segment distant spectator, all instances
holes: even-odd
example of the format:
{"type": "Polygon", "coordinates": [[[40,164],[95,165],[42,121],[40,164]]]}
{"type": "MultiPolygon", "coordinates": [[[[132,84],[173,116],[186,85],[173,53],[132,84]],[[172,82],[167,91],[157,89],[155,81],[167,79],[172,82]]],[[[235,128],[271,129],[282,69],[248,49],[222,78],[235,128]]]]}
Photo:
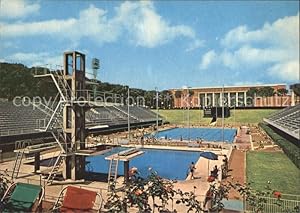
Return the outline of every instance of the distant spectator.
{"type": "Polygon", "coordinates": [[[194,172],[196,168],[194,162],[192,162],[189,167],[189,168],[191,175],[191,179],[194,179],[194,172]]]}
{"type": "Polygon", "coordinates": [[[129,177],[129,179],[134,179],[135,178],[138,173],[139,175],[138,169],[135,167],[131,167],[133,168],[130,168],[128,173],[129,177]]]}
{"type": "Polygon", "coordinates": [[[211,176],[212,176],[216,178],[218,178],[218,171],[219,171],[216,164],[214,168],[211,172],[211,176]]]}

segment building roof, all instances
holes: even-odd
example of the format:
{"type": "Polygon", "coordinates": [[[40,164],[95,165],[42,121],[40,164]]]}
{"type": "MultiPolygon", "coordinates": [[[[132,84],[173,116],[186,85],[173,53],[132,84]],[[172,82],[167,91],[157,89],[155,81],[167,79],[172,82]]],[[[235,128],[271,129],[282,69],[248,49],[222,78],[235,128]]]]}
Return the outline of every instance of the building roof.
{"type": "MultiPolygon", "coordinates": [[[[248,88],[255,87],[253,88],[258,87],[268,87],[281,86],[285,86],[286,88],[287,84],[283,83],[278,83],[280,84],[265,84],[249,85],[242,85],[226,86],[228,85],[224,86],[225,89],[226,88],[244,88],[242,87],[248,88]]],[[[209,86],[205,87],[194,87],[178,88],[172,88],[168,90],[181,90],[189,88],[190,89],[222,89],[224,87],[223,86],[209,86]]]]}

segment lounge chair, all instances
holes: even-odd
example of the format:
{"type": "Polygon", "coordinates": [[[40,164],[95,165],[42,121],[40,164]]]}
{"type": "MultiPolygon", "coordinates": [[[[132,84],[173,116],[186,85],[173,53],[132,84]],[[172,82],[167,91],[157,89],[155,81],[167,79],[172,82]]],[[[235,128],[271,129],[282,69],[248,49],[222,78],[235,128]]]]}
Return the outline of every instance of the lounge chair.
{"type": "Polygon", "coordinates": [[[103,202],[101,194],[98,193],[94,191],[92,191],[85,189],[72,186],[68,186],[61,190],[61,191],[58,198],[53,207],[52,212],[70,212],[74,213],[79,212],[77,213],[86,212],[100,212],[100,210],[102,206],[102,202],[103,202]]]}
{"type": "Polygon", "coordinates": [[[45,193],[44,188],[38,185],[34,185],[25,183],[14,183],[7,189],[1,200],[1,212],[31,212],[38,211],[40,205],[45,193]]]}

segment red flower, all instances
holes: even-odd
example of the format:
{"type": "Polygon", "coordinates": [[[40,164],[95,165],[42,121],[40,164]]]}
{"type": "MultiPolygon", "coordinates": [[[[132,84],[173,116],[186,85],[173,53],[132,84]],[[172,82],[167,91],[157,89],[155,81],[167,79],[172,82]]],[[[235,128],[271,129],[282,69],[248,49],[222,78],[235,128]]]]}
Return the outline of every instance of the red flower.
{"type": "Polygon", "coordinates": [[[164,188],[167,192],[171,192],[172,191],[172,187],[170,186],[165,186],[164,188]]]}
{"type": "Polygon", "coordinates": [[[209,182],[213,182],[215,179],[215,177],[211,176],[209,176],[207,180],[209,182]]]}
{"type": "Polygon", "coordinates": [[[138,196],[142,194],[143,193],[142,190],[138,189],[135,191],[135,195],[138,196]]]}
{"type": "Polygon", "coordinates": [[[282,195],[281,192],[277,191],[273,191],[275,192],[273,193],[274,197],[279,198],[277,199],[281,198],[282,195]]]}

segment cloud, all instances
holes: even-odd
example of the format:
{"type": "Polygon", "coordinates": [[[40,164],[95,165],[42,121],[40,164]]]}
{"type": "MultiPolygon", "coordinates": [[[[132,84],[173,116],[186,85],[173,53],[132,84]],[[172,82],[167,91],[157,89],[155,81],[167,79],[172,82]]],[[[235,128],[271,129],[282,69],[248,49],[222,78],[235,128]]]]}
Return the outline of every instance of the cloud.
{"type": "Polygon", "coordinates": [[[254,70],[265,70],[265,73],[271,77],[279,80],[283,80],[291,82],[296,81],[299,76],[299,13],[296,15],[282,18],[277,20],[271,24],[265,23],[261,29],[251,30],[246,26],[239,26],[231,30],[222,38],[220,43],[221,50],[219,51],[210,50],[203,55],[200,64],[200,68],[207,69],[212,65],[217,65],[230,70],[238,71],[245,68],[254,70]]]}
{"type": "Polygon", "coordinates": [[[290,61],[285,63],[280,63],[276,64],[268,69],[268,74],[270,75],[274,75],[278,76],[283,80],[293,82],[297,81],[297,83],[300,79],[299,68],[299,61],[295,60],[294,61],[290,61]]]}
{"type": "Polygon", "coordinates": [[[63,57],[58,55],[52,54],[45,52],[33,53],[23,52],[19,52],[11,55],[7,56],[5,60],[8,61],[12,61],[20,63],[26,64],[32,67],[37,66],[42,66],[50,68],[50,65],[52,69],[56,69],[58,67],[55,65],[62,65],[63,61],[63,57]]]}
{"type": "Polygon", "coordinates": [[[116,15],[111,22],[124,28],[122,29],[129,34],[131,38],[131,41],[136,43],[136,45],[151,48],[168,42],[178,37],[185,37],[194,39],[196,35],[194,31],[191,27],[184,25],[172,25],[155,11],[155,8],[152,2],[148,1],[136,2],[131,2],[127,1],[120,5],[120,7],[116,9],[116,15]]]}
{"type": "Polygon", "coordinates": [[[299,13],[295,16],[291,16],[282,18],[277,20],[273,23],[265,23],[261,29],[253,30],[254,31],[249,30],[247,26],[243,25],[233,29],[229,31],[221,41],[222,45],[227,48],[234,48],[239,45],[251,43],[256,44],[267,44],[271,46],[277,46],[281,47],[290,48],[297,44],[299,45],[299,13]]]}
{"type": "MultiPolygon", "coordinates": [[[[152,2],[140,1],[142,2],[123,2],[120,6],[115,8],[115,16],[109,16],[107,11],[96,7],[92,4],[87,8],[79,12],[79,16],[66,19],[56,19],[33,22],[0,23],[1,35],[3,38],[7,38],[32,36],[49,35],[57,38],[61,38],[71,40],[76,43],[83,38],[91,39],[99,44],[113,42],[128,37],[130,42],[143,47],[152,48],[169,42],[177,38],[182,37],[189,39],[194,43],[194,49],[200,47],[202,41],[197,38],[194,30],[190,27],[186,25],[175,25],[170,23],[157,13],[152,2]]],[[[192,50],[192,47],[187,48],[192,50]]]]}
{"type": "Polygon", "coordinates": [[[31,15],[38,12],[40,8],[40,5],[37,3],[31,3],[31,5],[28,1],[22,0],[1,0],[0,3],[0,18],[12,19],[17,18],[25,17],[29,15],[31,15]]]}
{"type": "Polygon", "coordinates": [[[189,44],[185,51],[188,52],[189,52],[204,46],[205,41],[203,40],[197,39],[195,40],[189,44]]]}
{"type": "Polygon", "coordinates": [[[37,22],[25,23],[20,23],[10,24],[0,23],[2,37],[14,37],[40,35],[56,35],[60,34],[60,36],[65,36],[69,35],[70,37],[70,31],[68,30],[72,30],[72,27],[75,27],[76,23],[76,19],[69,19],[67,20],[53,20],[37,22]],[[62,33],[65,31],[65,34],[62,33]]]}
{"type": "Polygon", "coordinates": [[[233,83],[234,86],[239,86],[252,85],[250,86],[255,85],[262,85],[263,83],[264,82],[256,81],[241,81],[233,83]]]}
{"type": "Polygon", "coordinates": [[[211,50],[209,51],[203,55],[200,66],[200,69],[207,69],[210,64],[214,61],[217,56],[214,50],[211,50]]]}

